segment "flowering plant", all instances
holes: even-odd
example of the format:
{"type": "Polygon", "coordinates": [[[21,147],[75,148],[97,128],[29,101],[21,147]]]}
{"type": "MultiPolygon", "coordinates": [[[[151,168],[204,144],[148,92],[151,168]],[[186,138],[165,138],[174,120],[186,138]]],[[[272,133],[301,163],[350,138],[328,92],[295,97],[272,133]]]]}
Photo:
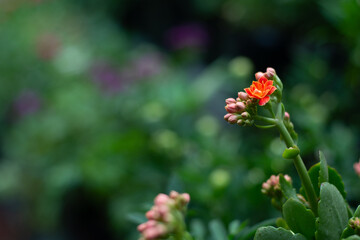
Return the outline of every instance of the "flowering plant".
{"type": "MultiPolygon", "coordinates": [[[[316,164],[307,170],[301,157],[299,148],[297,144],[297,136],[289,113],[285,111],[285,107],[282,101],[283,84],[273,68],[268,68],[265,73],[259,72],[255,74],[256,81],[249,87],[238,93],[238,98],[226,98],[226,108],[227,114],[223,117],[227,122],[241,126],[255,126],[259,128],[276,128],[287,147],[282,154],[283,158],[292,160],[299,175],[302,185],[299,191],[293,188],[291,176],[280,174],[276,176],[272,175],[267,181],[263,183],[261,192],[271,198],[272,205],[281,212],[282,217],[273,222],[265,222],[255,227],[256,231],[245,231],[242,227],[238,227],[236,233],[228,236],[229,239],[247,239],[252,238],[259,240],[360,240],[360,205],[354,212],[346,200],[346,194],[341,177],[335,169],[329,166],[323,153],[319,153],[320,162],[316,164]],[[258,106],[264,107],[266,115],[258,112],[258,106]]],[[[183,207],[174,207],[174,202],[179,201],[186,205],[190,198],[188,194],[180,194],[173,192],[169,195],[159,195],[155,200],[155,206],[146,214],[150,221],[139,226],[139,230],[143,235],[143,239],[193,239],[186,229],[183,216],[185,212],[183,207]],[[180,217],[174,222],[175,217],[164,217],[171,216],[170,208],[177,209],[174,213],[181,212],[180,217]],[[164,203],[167,211],[160,210],[164,203]],[[146,231],[159,233],[147,235],[146,231]],[[175,200],[180,196],[180,200],[175,200]]],[[[355,171],[360,177],[360,162],[354,164],[355,171]]]]}

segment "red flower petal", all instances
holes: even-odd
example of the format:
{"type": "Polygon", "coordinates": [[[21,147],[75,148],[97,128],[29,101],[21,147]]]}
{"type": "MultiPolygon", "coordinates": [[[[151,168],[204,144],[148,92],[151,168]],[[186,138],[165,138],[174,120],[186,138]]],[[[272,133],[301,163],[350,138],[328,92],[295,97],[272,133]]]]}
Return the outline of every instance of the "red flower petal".
{"type": "Polygon", "coordinates": [[[276,89],[275,85],[274,87],[273,85],[272,87],[268,93],[267,95],[271,95],[276,89]]]}
{"type": "Polygon", "coordinates": [[[267,96],[265,97],[261,99],[260,98],[259,105],[261,106],[265,105],[270,99],[270,98],[271,97],[267,96]]]}
{"type": "Polygon", "coordinates": [[[267,83],[265,82],[269,80],[265,77],[263,76],[261,76],[258,81],[262,84],[263,84],[267,83]]]}
{"type": "Polygon", "coordinates": [[[273,85],[273,81],[269,80],[265,83],[265,87],[268,87],[273,85]]]}
{"type": "Polygon", "coordinates": [[[244,89],[249,96],[249,97],[253,98],[255,96],[251,93],[253,92],[249,89],[251,88],[246,88],[244,89]]]}

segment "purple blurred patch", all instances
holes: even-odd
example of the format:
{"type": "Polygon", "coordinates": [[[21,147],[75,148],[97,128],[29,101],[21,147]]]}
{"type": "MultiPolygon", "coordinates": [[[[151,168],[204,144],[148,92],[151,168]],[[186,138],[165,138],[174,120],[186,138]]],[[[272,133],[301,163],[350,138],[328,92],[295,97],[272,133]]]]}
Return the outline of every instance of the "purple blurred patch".
{"type": "Polygon", "coordinates": [[[146,53],[133,60],[131,70],[135,73],[135,77],[139,79],[153,76],[159,73],[163,70],[164,66],[164,62],[162,56],[157,53],[154,52],[150,53],[146,53]]]}
{"type": "Polygon", "coordinates": [[[209,39],[208,33],[207,32],[204,27],[199,24],[184,24],[186,25],[181,25],[173,28],[169,30],[166,34],[166,40],[171,48],[176,50],[180,49],[189,48],[199,48],[201,49],[206,47],[208,43],[209,39]]]}
{"type": "Polygon", "coordinates": [[[113,93],[117,92],[121,90],[123,86],[123,83],[122,78],[118,71],[113,67],[106,63],[97,63],[92,67],[91,72],[92,78],[95,83],[105,92],[109,93],[113,93]]]}
{"type": "Polygon", "coordinates": [[[38,111],[40,108],[42,104],[40,103],[42,102],[39,96],[34,91],[30,90],[24,90],[19,94],[14,103],[14,110],[16,115],[20,117],[23,117],[34,113],[38,111]]]}

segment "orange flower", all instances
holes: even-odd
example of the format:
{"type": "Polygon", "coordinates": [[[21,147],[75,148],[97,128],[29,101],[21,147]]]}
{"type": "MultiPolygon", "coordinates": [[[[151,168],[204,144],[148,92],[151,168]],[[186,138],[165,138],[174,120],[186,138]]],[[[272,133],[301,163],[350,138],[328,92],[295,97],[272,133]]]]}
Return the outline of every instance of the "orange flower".
{"type": "Polygon", "coordinates": [[[249,96],[251,98],[255,98],[260,100],[258,105],[262,106],[266,104],[270,99],[270,95],[277,89],[274,85],[273,87],[273,81],[269,80],[266,77],[262,76],[257,80],[259,81],[253,81],[252,85],[248,88],[244,89],[249,96]]]}

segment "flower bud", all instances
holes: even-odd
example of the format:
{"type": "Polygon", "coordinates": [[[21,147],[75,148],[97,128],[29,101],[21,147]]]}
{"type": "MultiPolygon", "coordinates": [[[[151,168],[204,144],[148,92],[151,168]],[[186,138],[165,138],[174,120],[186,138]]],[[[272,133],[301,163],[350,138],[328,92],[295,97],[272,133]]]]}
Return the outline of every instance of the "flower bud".
{"type": "Polygon", "coordinates": [[[248,112],[243,112],[242,114],[241,112],[241,117],[245,119],[249,118],[249,116],[250,116],[248,112]]]}
{"type": "Polygon", "coordinates": [[[356,217],[355,218],[351,218],[349,221],[349,226],[354,229],[356,230],[360,230],[360,218],[356,217]]]}
{"type": "Polygon", "coordinates": [[[354,163],[354,165],[353,166],[356,173],[360,178],[360,159],[358,163],[354,163]]]}
{"type": "Polygon", "coordinates": [[[284,116],[284,120],[289,121],[290,119],[290,114],[287,112],[285,112],[284,116]]]}
{"type": "Polygon", "coordinates": [[[181,195],[182,199],[184,200],[185,204],[188,204],[190,201],[190,195],[188,193],[184,193],[182,194],[181,195]]]}
{"type": "Polygon", "coordinates": [[[233,103],[226,105],[225,108],[228,113],[236,113],[237,112],[237,108],[235,103],[233,103]]]}
{"type": "Polygon", "coordinates": [[[255,75],[256,80],[258,80],[265,74],[262,72],[257,72],[255,75]]]}
{"type": "Polygon", "coordinates": [[[150,211],[146,212],[146,217],[151,220],[155,220],[160,218],[160,213],[156,210],[158,209],[151,209],[153,210],[148,210],[150,211]]]}
{"type": "Polygon", "coordinates": [[[154,201],[155,205],[159,205],[166,204],[168,202],[169,198],[169,196],[165,194],[161,193],[157,195],[154,201]]]}
{"type": "Polygon", "coordinates": [[[242,102],[237,102],[236,104],[236,108],[238,112],[243,112],[244,111],[246,107],[244,103],[242,102]]]}
{"type": "Polygon", "coordinates": [[[228,98],[225,100],[226,104],[236,103],[236,100],[233,98],[228,98]]]}
{"type": "Polygon", "coordinates": [[[275,69],[274,69],[270,67],[268,67],[266,73],[265,72],[265,77],[270,78],[268,79],[272,79],[276,74],[276,73],[275,69]]]}
{"type": "Polygon", "coordinates": [[[238,97],[242,100],[247,101],[245,100],[249,99],[249,97],[247,93],[243,92],[238,92],[238,97]]]}
{"type": "Polygon", "coordinates": [[[237,123],[239,126],[243,126],[244,125],[244,121],[240,119],[240,120],[237,121],[237,123]]]}
{"type": "Polygon", "coordinates": [[[232,124],[236,123],[239,117],[235,115],[232,115],[228,118],[228,122],[232,124]]]}
{"type": "Polygon", "coordinates": [[[224,116],[224,120],[228,121],[228,118],[233,114],[229,113],[224,116]]]}

